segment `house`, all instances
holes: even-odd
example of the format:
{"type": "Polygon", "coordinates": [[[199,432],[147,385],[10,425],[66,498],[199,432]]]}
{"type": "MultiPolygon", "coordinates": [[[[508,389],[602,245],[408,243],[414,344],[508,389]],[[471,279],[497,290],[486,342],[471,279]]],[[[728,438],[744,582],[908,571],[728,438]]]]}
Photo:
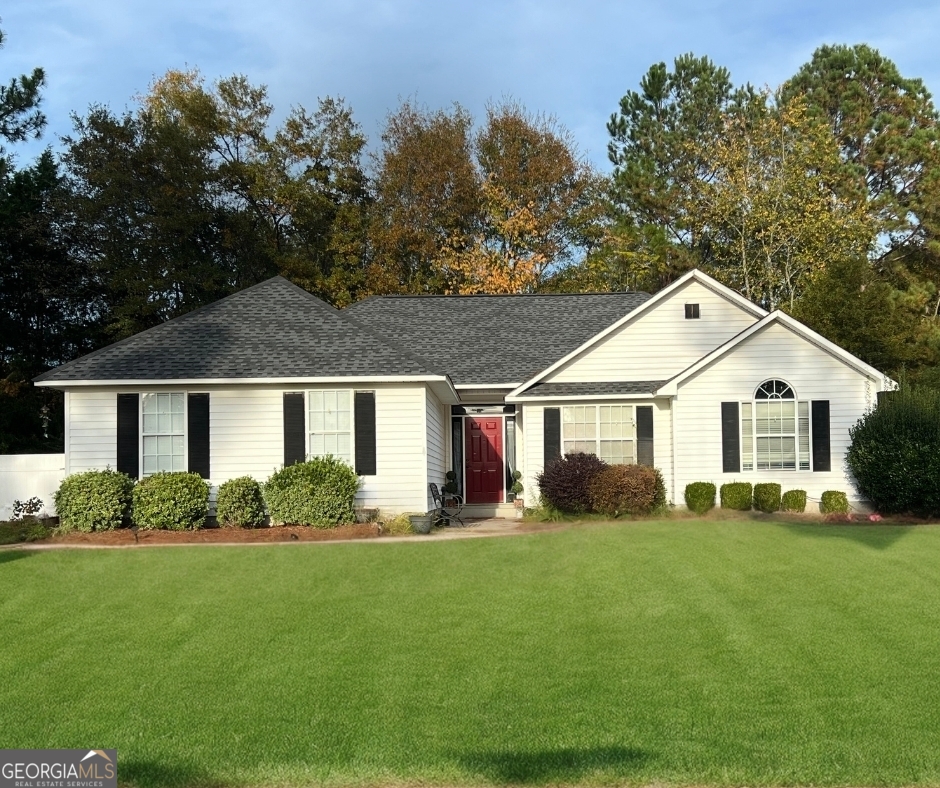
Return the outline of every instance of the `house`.
{"type": "Polygon", "coordinates": [[[455,470],[472,512],[485,515],[505,512],[512,471],[521,470],[526,500],[537,498],[537,476],[549,459],[568,452],[591,451],[608,461],[653,464],[662,471],[670,500],[681,505],[686,484],[696,481],[778,481],[785,489],[805,488],[811,499],[832,488],[858,498],[843,464],[851,426],[876,403],[876,394],[894,385],[879,372],[780,311],[768,312],[699,271],[692,271],[654,296],[638,293],[448,296],[376,296],[340,312],[279,276],[52,370],[35,382],[65,391],[65,474],[112,466],[137,478],[159,470],[194,470],[215,485],[244,474],[263,481],[280,466],[327,452],[349,461],[363,480],[356,504],[392,512],[428,510],[428,482],[443,482],[446,470],[455,470]]]}

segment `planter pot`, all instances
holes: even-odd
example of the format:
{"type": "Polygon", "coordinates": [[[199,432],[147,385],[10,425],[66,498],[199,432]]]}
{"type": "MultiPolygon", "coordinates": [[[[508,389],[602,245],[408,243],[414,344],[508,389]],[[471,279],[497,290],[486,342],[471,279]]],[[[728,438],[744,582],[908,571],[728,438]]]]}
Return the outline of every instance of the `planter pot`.
{"type": "Polygon", "coordinates": [[[430,534],[432,523],[432,518],[427,515],[411,515],[409,518],[412,529],[415,533],[422,534],[430,534]]]}

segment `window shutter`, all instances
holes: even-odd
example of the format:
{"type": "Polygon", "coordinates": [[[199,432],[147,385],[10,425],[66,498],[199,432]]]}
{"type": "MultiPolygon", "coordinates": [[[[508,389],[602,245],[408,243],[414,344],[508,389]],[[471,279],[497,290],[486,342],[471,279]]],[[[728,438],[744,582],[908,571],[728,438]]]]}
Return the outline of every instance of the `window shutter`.
{"type": "Polygon", "coordinates": [[[827,472],[831,470],[830,444],[830,404],[828,400],[816,400],[811,403],[813,472],[827,472]]]}
{"type": "Polygon", "coordinates": [[[740,473],[740,437],[739,406],[737,402],[722,402],[721,407],[722,435],[722,450],[723,472],[728,473],[740,473]]]}
{"type": "Polygon", "coordinates": [[[653,406],[637,406],[636,411],[637,464],[654,467],[654,439],[653,406]]]}
{"type": "Polygon", "coordinates": [[[355,443],[355,470],[358,475],[376,475],[377,471],[375,394],[371,392],[360,392],[356,391],[354,397],[355,443]]]}
{"type": "Polygon", "coordinates": [[[543,415],[543,420],[544,456],[543,454],[544,467],[548,466],[550,462],[561,455],[561,429],[560,408],[555,407],[553,408],[544,408],[543,415]]]}
{"type": "Polygon", "coordinates": [[[306,460],[305,418],[304,410],[305,406],[305,395],[301,392],[285,392],[283,396],[284,459],[284,467],[300,462],[306,460]]]}
{"type": "Polygon", "coordinates": [[[188,397],[187,417],[188,435],[188,470],[192,473],[197,473],[204,479],[210,479],[210,437],[209,414],[209,393],[190,393],[188,397]]]}
{"type": "Polygon", "coordinates": [[[117,471],[128,475],[133,479],[139,478],[139,468],[140,446],[139,440],[140,416],[139,393],[131,394],[117,394],[117,471]]]}

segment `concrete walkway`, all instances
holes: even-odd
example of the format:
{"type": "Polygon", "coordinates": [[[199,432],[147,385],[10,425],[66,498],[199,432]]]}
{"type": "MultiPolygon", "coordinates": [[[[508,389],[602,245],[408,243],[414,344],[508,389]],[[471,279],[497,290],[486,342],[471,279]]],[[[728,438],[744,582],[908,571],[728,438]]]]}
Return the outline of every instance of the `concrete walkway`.
{"type": "Polygon", "coordinates": [[[532,532],[531,526],[518,519],[491,518],[466,521],[466,527],[450,527],[434,528],[430,534],[425,535],[383,536],[355,539],[237,542],[130,543],[123,544],[53,543],[22,543],[0,546],[0,550],[30,550],[35,551],[69,549],[139,549],[192,547],[262,547],[292,545],[317,545],[416,542],[438,542],[444,540],[482,538],[517,535],[532,532]]]}

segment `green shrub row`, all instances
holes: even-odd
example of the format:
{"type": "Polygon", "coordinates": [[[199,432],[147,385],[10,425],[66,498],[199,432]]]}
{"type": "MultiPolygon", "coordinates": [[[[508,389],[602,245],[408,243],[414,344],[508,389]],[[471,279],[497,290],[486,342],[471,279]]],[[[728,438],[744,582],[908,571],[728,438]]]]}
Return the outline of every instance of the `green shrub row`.
{"type": "MultiPolygon", "coordinates": [[[[801,513],[805,511],[807,502],[807,493],[803,490],[790,490],[782,493],[780,483],[759,483],[752,486],[749,482],[733,482],[722,485],[719,492],[711,482],[694,482],[685,487],[685,501],[689,510],[702,515],[715,506],[716,492],[720,494],[721,508],[743,511],[749,511],[753,508],[766,513],[772,513],[778,511],[801,513]]],[[[850,509],[846,494],[839,491],[827,491],[822,494],[820,506],[820,513],[848,513],[850,509]]]]}
{"type": "MultiPolygon", "coordinates": [[[[87,532],[112,530],[131,520],[140,528],[182,530],[202,528],[207,517],[210,485],[197,474],[182,472],[153,474],[136,483],[126,475],[110,469],[74,474],[64,479],[54,497],[61,530],[87,532]]],[[[349,465],[334,457],[324,457],[293,465],[275,472],[264,486],[248,476],[230,480],[220,485],[217,503],[217,518],[220,524],[247,527],[262,525],[266,508],[275,524],[297,524],[327,527],[354,521],[353,503],[360,481],[349,465]]]]}

